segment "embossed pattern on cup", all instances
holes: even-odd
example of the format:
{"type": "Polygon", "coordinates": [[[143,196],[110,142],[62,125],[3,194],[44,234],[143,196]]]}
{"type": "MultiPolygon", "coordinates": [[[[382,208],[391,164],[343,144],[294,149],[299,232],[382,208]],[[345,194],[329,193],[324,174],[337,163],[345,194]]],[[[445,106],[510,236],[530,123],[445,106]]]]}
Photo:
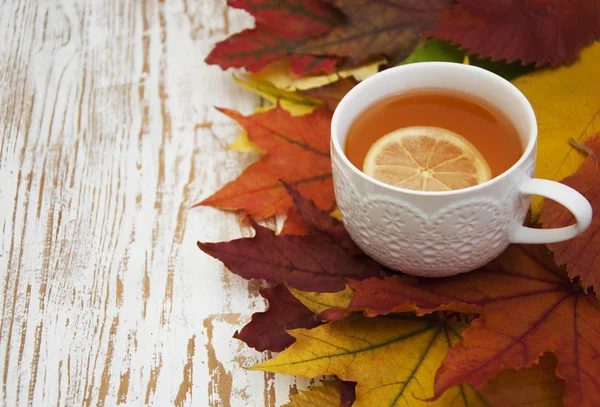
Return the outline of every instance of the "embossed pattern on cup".
{"type": "MultiPolygon", "coordinates": [[[[470,194],[443,207],[429,215],[414,205],[388,193],[377,193],[371,184],[353,175],[342,164],[340,158],[333,149],[332,159],[336,199],[346,227],[353,240],[371,257],[386,266],[414,275],[440,277],[469,271],[481,266],[496,257],[508,246],[510,233],[514,222],[521,224],[526,216],[530,198],[519,193],[518,181],[514,180],[514,186],[508,195],[480,194],[474,196],[470,194]]],[[[535,152],[523,165],[523,171],[515,173],[514,177],[532,177],[535,166],[535,152]]]]}

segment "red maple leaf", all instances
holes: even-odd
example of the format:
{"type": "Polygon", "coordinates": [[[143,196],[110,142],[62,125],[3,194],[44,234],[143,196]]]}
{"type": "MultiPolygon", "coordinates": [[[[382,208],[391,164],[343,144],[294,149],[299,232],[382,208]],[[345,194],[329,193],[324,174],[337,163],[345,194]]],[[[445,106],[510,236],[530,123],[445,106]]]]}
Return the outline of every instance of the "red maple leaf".
{"type": "MultiPolygon", "coordinates": [[[[228,0],[229,6],[246,10],[256,18],[255,28],[245,30],[228,38],[217,44],[205,60],[209,64],[218,64],[224,69],[232,67],[239,68],[244,67],[252,72],[256,72],[271,63],[297,53],[297,48],[304,43],[330,30],[342,20],[340,14],[326,3],[319,0],[228,0]]],[[[337,59],[330,57],[316,57],[309,55],[293,55],[291,67],[294,73],[301,74],[324,71],[333,72],[337,59]]]]}
{"type": "Polygon", "coordinates": [[[574,62],[581,49],[592,42],[600,36],[600,0],[461,0],[442,13],[436,27],[428,34],[458,43],[473,53],[496,60],[505,60],[509,62],[520,60],[525,64],[535,63],[539,66],[547,64],[554,65],[574,62]]]}
{"type": "MultiPolygon", "coordinates": [[[[593,287],[596,293],[600,295],[600,147],[600,134],[589,139],[585,144],[590,154],[575,174],[564,179],[562,183],[576,189],[586,197],[592,205],[594,215],[590,227],[582,234],[571,240],[548,245],[553,252],[555,260],[558,264],[565,265],[570,278],[579,278],[581,285],[585,287],[593,287]]],[[[575,222],[573,215],[564,207],[553,200],[545,199],[540,217],[540,221],[543,226],[549,228],[556,228],[570,225],[575,222]]]]}
{"type": "Polygon", "coordinates": [[[247,279],[263,279],[272,283],[287,282],[290,286],[304,291],[335,292],[345,289],[345,277],[358,279],[372,276],[374,271],[352,257],[329,236],[323,232],[315,231],[306,236],[284,235],[277,236],[269,229],[261,226],[250,220],[257,234],[251,238],[243,238],[221,243],[206,243],[198,242],[198,247],[206,253],[220,260],[231,272],[247,279]]]}
{"type": "Polygon", "coordinates": [[[234,338],[240,339],[249,346],[261,352],[267,350],[278,352],[283,350],[293,343],[295,339],[287,333],[287,330],[302,328],[310,329],[321,324],[315,317],[313,313],[291,294],[285,285],[280,283],[275,286],[261,289],[259,294],[268,301],[268,309],[263,312],[254,313],[250,322],[239,331],[234,334],[234,338]]]}

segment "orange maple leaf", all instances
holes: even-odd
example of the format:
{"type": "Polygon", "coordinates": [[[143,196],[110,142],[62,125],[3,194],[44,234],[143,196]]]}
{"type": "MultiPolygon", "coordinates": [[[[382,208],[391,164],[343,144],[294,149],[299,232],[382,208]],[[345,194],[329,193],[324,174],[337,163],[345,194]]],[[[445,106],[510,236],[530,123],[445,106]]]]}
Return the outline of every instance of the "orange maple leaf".
{"type": "MultiPolygon", "coordinates": [[[[543,246],[513,246],[509,247],[503,254],[480,270],[444,279],[417,279],[395,276],[384,279],[371,278],[361,281],[350,281],[349,285],[355,292],[346,309],[331,308],[320,313],[321,319],[336,320],[352,311],[364,311],[364,315],[370,317],[396,312],[416,311],[420,315],[439,310],[463,312],[475,312],[481,314],[462,335],[463,339],[450,350],[436,376],[435,392],[437,396],[459,383],[467,383],[478,389],[501,371],[512,368],[519,369],[536,364],[544,352],[553,352],[558,360],[556,374],[566,381],[565,403],[569,406],[593,406],[597,401],[596,395],[600,390],[600,302],[593,293],[585,293],[579,284],[571,282],[567,274],[554,263],[551,253],[543,246]]],[[[305,292],[301,300],[307,297],[305,292]]]]}
{"type": "Polygon", "coordinates": [[[335,205],[329,149],[331,114],[326,107],[319,108],[310,114],[301,116],[293,116],[278,105],[276,108],[265,112],[244,116],[235,111],[221,108],[219,110],[235,120],[247,130],[249,140],[261,148],[266,154],[258,161],[250,166],[235,180],[227,184],[214,194],[198,204],[229,210],[244,210],[254,218],[260,220],[292,210],[293,204],[281,180],[285,181],[294,186],[306,197],[312,199],[317,206],[330,212],[335,205]]]}
{"type": "Polygon", "coordinates": [[[543,246],[511,246],[497,259],[481,270],[454,278],[462,283],[463,291],[459,296],[467,303],[480,305],[484,313],[462,335],[463,339],[450,350],[436,374],[435,394],[440,395],[447,389],[459,383],[467,383],[479,388],[500,371],[509,368],[519,369],[535,364],[544,352],[553,352],[559,361],[556,370],[557,376],[566,380],[566,391],[563,400],[567,406],[582,407],[597,405],[600,387],[600,301],[592,294],[586,294],[578,284],[573,284],[565,273],[553,263],[551,256],[543,246]]]}
{"type": "MultiPolygon", "coordinates": [[[[548,245],[553,252],[555,260],[558,264],[566,265],[567,271],[571,278],[579,277],[581,285],[585,287],[593,287],[597,295],[600,295],[600,176],[600,134],[589,139],[585,144],[590,154],[575,174],[565,178],[562,183],[576,189],[586,197],[592,205],[594,217],[590,226],[584,233],[571,240],[548,245]]],[[[574,218],[568,210],[554,201],[546,199],[543,206],[540,221],[543,227],[552,228],[567,226],[575,222],[574,218]]]]}

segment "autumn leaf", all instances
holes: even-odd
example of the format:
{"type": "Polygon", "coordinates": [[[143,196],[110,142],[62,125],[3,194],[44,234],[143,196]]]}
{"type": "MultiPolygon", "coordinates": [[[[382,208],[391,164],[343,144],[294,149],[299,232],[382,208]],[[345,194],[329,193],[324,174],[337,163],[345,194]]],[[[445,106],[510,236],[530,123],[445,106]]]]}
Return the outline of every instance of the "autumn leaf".
{"type": "Polygon", "coordinates": [[[289,286],[305,291],[334,292],[345,289],[345,278],[361,279],[374,276],[379,270],[367,266],[351,256],[328,235],[317,230],[312,231],[310,235],[305,236],[283,235],[277,236],[270,230],[251,221],[256,233],[254,237],[237,239],[229,242],[213,243],[198,242],[198,247],[206,253],[220,260],[232,272],[246,279],[263,279],[272,283],[286,282],[289,286]]]}
{"type": "Polygon", "coordinates": [[[265,81],[253,78],[252,76],[244,76],[240,78],[234,76],[234,80],[239,84],[262,97],[267,102],[265,106],[260,108],[256,113],[265,112],[279,105],[293,116],[297,116],[309,114],[323,104],[323,102],[304,94],[298,92],[282,90],[265,81]]]}
{"type": "Polygon", "coordinates": [[[485,386],[477,392],[492,406],[505,407],[520,407],[524,406],[547,407],[563,407],[562,398],[564,394],[565,382],[555,375],[556,359],[552,354],[546,354],[539,358],[539,363],[531,367],[518,370],[511,369],[503,371],[487,382],[485,386]]]}
{"type": "Polygon", "coordinates": [[[303,195],[313,200],[318,207],[327,210],[332,210],[335,204],[331,170],[331,163],[329,151],[331,113],[325,108],[320,108],[308,115],[294,117],[278,106],[277,108],[248,116],[226,109],[218,109],[242,125],[248,133],[248,139],[266,153],[260,160],[250,166],[235,180],[229,183],[199,204],[230,210],[244,210],[259,221],[279,213],[285,214],[292,207],[292,203],[280,179],[284,180],[297,187],[303,195]]]}
{"type": "Polygon", "coordinates": [[[357,83],[357,82],[352,79],[347,79],[343,78],[335,82],[322,87],[302,91],[301,93],[317,100],[323,101],[326,106],[332,111],[334,111],[341,100],[357,83]]]}
{"type": "MultiPolygon", "coordinates": [[[[600,295],[600,168],[600,134],[586,141],[586,147],[590,153],[576,173],[564,179],[562,183],[576,189],[585,196],[592,205],[594,215],[590,227],[582,234],[570,240],[548,245],[554,253],[554,259],[558,264],[565,265],[568,273],[571,278],[579,277],[580,284],[584,287],[593,287],[597,295],[600,295]]],[[[546,228],[556,228],[570,225],[575,222],[574,217],[566,208],[552,200],[545,200],[539,222],[546,228]]]]}
{"type": "Polygon", "coordinates": [[[354,295],[354,291],[349,287],[337,292],[331,293],[307,292],[288,287],[290,293],[300,302],[315,315],[320,314],[333,308],[340,309],[346,309],[350,307],[351,301],[354,295]]]}
{"type": "Polygon", "coordinates": [[[242,9],[253,15],[256,20],[255,28],[245,30],[228,38],[217,44],[205,60],[207,64],[218,64],[223,70],[231,67],[238,68],[246,67],[250,72],[256,72],[273,62],[293,55],[291,65],[294,72],[299,74],[312,72],[333,71],[336,64],[336,59],[327,56],[321,57],[306,55],[296,55],[298,47],[316,37],[329,31],[341,21],[341,15],[326,3],[319,0],[228,0],[228,6],[242,9]]]}
{"type": "MultiPolygon", "coordinates": [[[[525,94],[531,103],[537,116],[539,131],[536,177],[559,181],[572,174],[579,168],[585,157],[571,146],[568,140],[573,138],[582,143],[600,129],[600,80],[597,80],[600,61],[600,41],[582,51],[578,61],[571,66],[537,71],[520,77],[512,82],[525,94]]],[[[532,213],[537,216],[541,209],[541,197],[532,197],[532,213]]]]}
{"type": "Polygon", "coordinates": [[[297,52],[302,54],[325,55],[332,55],[348,57],[354,63],[359,63],[372,57],[385,55],[392,64],[398,63],[411,54],[413,50],[417,45],[423,32],[430,29],[436,21],[440,12],[450,4],[452,0],[430,0],[425,2],[421,0],[331,0],[332,4],[341,10],[345,17],[344,21],[327,33],[298,47],[297,52]]]}
{"type": "Polygon", "coordinates": [[[254,313],[250,322],[243,327],[240,332],[235,332],[234,337],[241,340],[251,347],[261,352],[267,350],[279,352],[288,347],[295,339],[285,331],[292,329],[301,328],[309,329],[320,325],[314,314],[292,295],[284,284],[279,283],[275,286],[260,289],[260,295],[268,301],[268,307],[266,311],[254,313]]]}
{"type": "Polygon", "coordinates": [[[448,353],[436,375],[435,394],[443,397],[445,389],[452,389],[457,383],[467,383],[479,389],[500,371],[509,368],[520,369],[537,363],[539,356],[545,352],[553,352],[558,362],[556,374],[567,382],[564,401],[567,406],[580,407],[597,405],[600,383],[597,379],[600,375],[600,301],[592,294],[586,294],[578,284],[572,283],[566,274],[556,266],[544,246],[510,246],[501,256],[481,270],[454,277],[452,281],[463,289],[454,293],[457,300],[482,307],[483,315],[473,321],[470,328],[463,333],[463,340],[457,343],[448,353]]]}
{"type": "Polygon", "coordinates": [[[275,62],[259,72],[248,74],[249,78],[269,83],[278,89],[289,92],[308,90],[321,87],[335,82],[341,79],[350,79],[356,81],[361,81],[373,75],[379,71],[379,68],[387,63],[386,58],[379,58],[377,60],[346,69],[341,69],[335,72],[328,74],[297,76],[290,72],[289,62],[285,61],[275,62]]]}
{"type": "Polygon", "coordinates": [[[480,311],[479,306],[464,303],[462,297],[457,297],[464,289],[460,283],[455,282],[455,278],[448,278],[420,281],[415,277],[394,275],[383,279],[367,279],[360,281],[348,280],[346,290],[330,294],[327,301],[320,300],[318,293],[303,292],[293,289],[292,294],[322,319],[331,321],[339,319],[352,312],[362,312],[366,317],[371,317],[393,313],[414,312],[419,316],[429,314],[435,311],[447,310],[468,313],[480,311]],[[329,310],[325,307],[316,308],[308,301],[313,298],[317,303],[329,305],[329,310]]]}
{"type": "Polygon", "coordinates": [[[356,245],[343,225],[340,221],[316,206],[313,201],[302,195],[299,190],[284,181],[286,190],[293,202],[296,213],[300,221],[304,223],[307,227],[307,231],[316,230],[326,233],[339,245],[347,251],[350,255],[354,256],[363,255],[363,251],[356,245]]]}
{"type": "Polygon", "coordinates": [[[348,382],[344,382],[337,380],[328,380],[322,382],[321,386],[312,386],[308,389],[290,396],[290,402],[283,405],[282,407],[350,407],[354,401],[353,392],[355,384],[348,382]]]}
{"type": "Polygon", "coordinates": [[[370,318],[354,315],[342,320],[326,324],[311,330],[299,329],[290,332],[297,340],[293,345],[276,357],[251,368],[251,369],[309,377],[317,377],[324,374],[335,374],[344,380],[357,381],[355,407],[392,406],[521,406],[529,403],[539,406],[559,406],[562,393],[561,381],[553,374],[553,358],[542,358],[539,366],[517,372],[504,372],[478,392],[466,385],[457,385],[431,404],[426,400],[433,395],[433,381],[435,372],[450,347],[458,341],[466,324],[453,317],[431,316],[418,318],[404,315],[370,318]]]}
{"type": "Polygon", "coordinates": [[[490,57],[494,60],[505,60],[509,62],[520,60],[525,64],[534,62],[539,66],[548,64],[555,65],[571,63],[575,61],[580,50],[591,43],[600,36],[600,0],[574,0],[568,1],[546,0],[509,0],[497,1],[461,0],[442,13],[436,26],[429,34],[460,44],[471,52],[484,57],[490,57]]]}
{"type": "MultiPolygon", "coordinates": [[[[333,374],[344,380],[357,382],[355,407],[370,407],[378,405],[395,406],[400,399],[404,405],[427,405],[425,400],[433,395],[433,376],[450,346],[460,338],[460,333],[464,328],[464,324],[434,317],[421,317],[403,316],[368,318],[360,316],[352,316],[309,330],[300,329],[289,332],[297,341],[276,357],[250,369],[295,375],[309,378],[333,374]]],[[[462,396],[476,400],[476,393],[465,386],[458,386],[433,405],[445,406],[450,405],[452,400],[462,396]]]]}

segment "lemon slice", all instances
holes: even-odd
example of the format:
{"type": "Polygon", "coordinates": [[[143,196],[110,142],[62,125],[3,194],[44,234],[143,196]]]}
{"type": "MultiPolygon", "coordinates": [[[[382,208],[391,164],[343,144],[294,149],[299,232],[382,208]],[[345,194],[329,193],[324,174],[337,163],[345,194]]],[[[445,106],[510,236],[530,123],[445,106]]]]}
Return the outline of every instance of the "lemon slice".
{"type": "Polygon", "coordinates": [[[399,129],[386,135],[373,144],[365,157],[363,169],[364,173],[382,182],[395,186],[418,191],[447,191],[470,187],[482,183],[491,179],[491,170],[481,153],[467,140],[463,136],[443,128],[415,126],[399,129]]]}

